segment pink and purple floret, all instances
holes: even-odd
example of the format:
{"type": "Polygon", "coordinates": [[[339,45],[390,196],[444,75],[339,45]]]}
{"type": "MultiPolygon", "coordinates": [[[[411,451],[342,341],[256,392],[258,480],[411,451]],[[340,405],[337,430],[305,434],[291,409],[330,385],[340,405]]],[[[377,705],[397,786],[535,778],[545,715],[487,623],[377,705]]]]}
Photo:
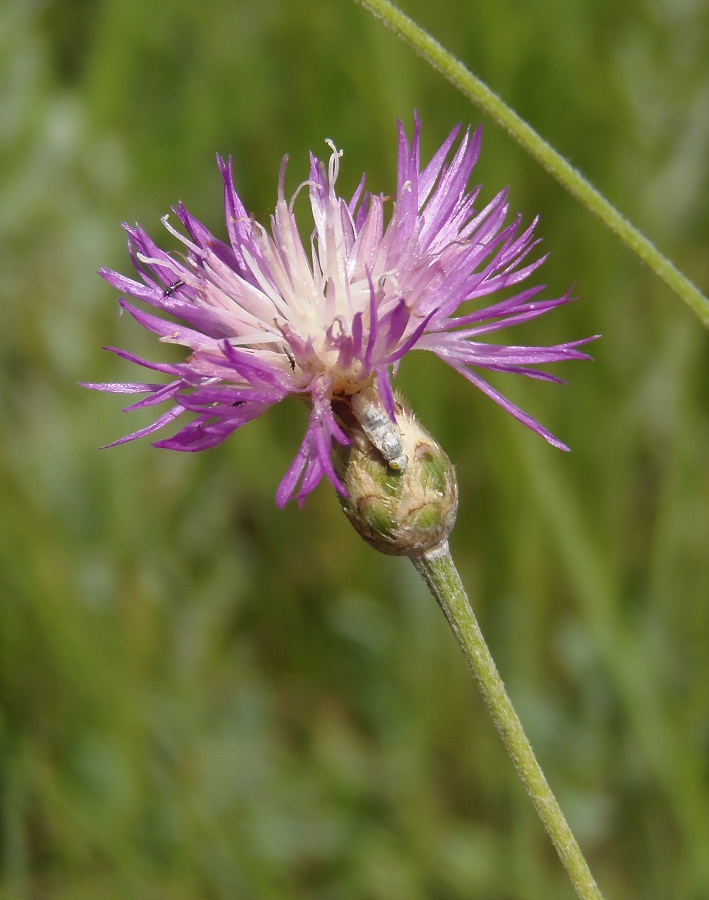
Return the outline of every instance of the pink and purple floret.
{"type": "Polygon", "coordinates": [[[289,202],[284,193],[285,159],[281,168],[278,197],[269,232],[249,216],[233,185],[231,161],[218,160],[223,182],[228,243],[217,239],[180,204],[173,209],[187,235],[164,226],[184,244],[187,253],[179,257],[161,250],[140,227],[127,227],[130,254],[140,281],[106,269],[100,273],[113,287],[170,317],[152,315],[121,299],[120,306],[162,341],[186,346],[191,354],[181,363],[150,362],[120,349],[108,348],[121,357],[171,379],[166,383],[138,382],[86,385],[107,392],[145,395],[125,411],[170,404],[153,423],[116,441],[111,446],[152,434],[189,413],[190,421],[154,447],[196,452],[219,444],[241,426],[291,394],[306,401],[311,413],[303,441],[276,494],[280,506],[293,496],[302,501],[325,475],[340,493],[346,492],[330,462],[332,443],[347,444],[352,440],[337,412],[360,390],[375,388],[389,417],[396,420],[391,378],[403,357],[412,350],[430,350],[528,427],[555,446],[568,448],[485,381],[478,370],[510,372],[551,381],[561,380],[534,367],[542,364],[589,357],[577,348],[589,339],[545,347],[490,344],[479,339],[496,330],[530,320],[573,299],[567,294],[555,299],[537,299],[544,285],[516,290],[545,260],[527,258],[538,242],[533,233],[536,221],[522,231],[519,215],[508,223],[507,191],[503,190],[478,212],[474,206],[480,188],[466,189],[480,150],[481,134],[453,130],[427,165],[420,165],[420,123],[417,117],[410,145],[399,122],[397,188],[388,222],[384,221],[385,196],[366,192],[363,179],[348,202],[334,192],[341,154],[333,148],[327,166],[311,155],[309,176],[289,202]],[[308,190],[314,225],[308,253],[302,244],[292,207],[300,189],[308,190]],[[480,307],[481,300],[503,293],[505,298],[480,307]]]}

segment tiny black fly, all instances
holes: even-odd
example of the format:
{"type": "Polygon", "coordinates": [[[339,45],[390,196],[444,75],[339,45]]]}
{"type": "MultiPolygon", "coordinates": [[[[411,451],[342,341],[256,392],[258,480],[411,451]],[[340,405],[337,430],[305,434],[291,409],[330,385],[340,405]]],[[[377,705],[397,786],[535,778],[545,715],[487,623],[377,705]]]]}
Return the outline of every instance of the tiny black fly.
{"type": "Polygon", "coordinates": [[[169,298],[173,296],[176,291],[185,285],[185,280],[177,280],[166,289],[163,293],[163,298],[169,298]]]}

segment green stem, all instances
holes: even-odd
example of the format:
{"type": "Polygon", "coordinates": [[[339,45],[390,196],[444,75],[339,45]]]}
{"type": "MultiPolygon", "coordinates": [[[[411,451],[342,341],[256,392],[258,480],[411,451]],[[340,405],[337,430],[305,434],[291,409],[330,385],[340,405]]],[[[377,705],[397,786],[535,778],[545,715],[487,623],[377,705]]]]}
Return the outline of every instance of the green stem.
{"type": "Polygon", "coordinates": [[[624,217],[575,169],[479,79],[426,32],[387,0],[356,0],[363,6],[379,18],[454,85],[465,96],[495,121],[577,199],[599,218],[677,294],[701,320],[705,325],[709,327],[709,301],[689,279],[684,275],[636,228],[624,217]]]}
{"type": "Polygon", "coordinates": [[[583,900],[598,900],[602,897],[583,855],[548,784],[506,691],[466,595],[446,542],[439,547],[412,559],[417,570],[431,591],[447,619],[460,645],[506,748],[541,820],[552,841],[578,895],[583,900]]]}

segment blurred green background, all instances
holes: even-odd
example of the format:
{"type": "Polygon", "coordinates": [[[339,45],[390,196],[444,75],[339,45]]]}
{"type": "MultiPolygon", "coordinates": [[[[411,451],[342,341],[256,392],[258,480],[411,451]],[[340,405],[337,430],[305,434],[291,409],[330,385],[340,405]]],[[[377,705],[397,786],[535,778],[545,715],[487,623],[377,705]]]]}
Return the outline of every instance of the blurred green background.
{"type": "MultiPolygon", "coordinates": [[[[427,155],[458,121],[477,124],[482,116],[370,15],[346,0],[157,0],[5,0],[0,7],[0,365],[0,537],[2,896],[6,900],[301,898],[548,900],[573,894],[507,758],[442,616],[406,561],[380,557],[355,537],[326,483],[299,508],[276,509],[274,492],[302,437],[307,410],[287,403],[214,450],[195,455],[153,450],[147,440],[100,453],[98,447],[145,423],[140,414],[122,416],[120,398],[90,393],[76,382],[134,379],[134,367],[100,350],[107,343],[163,360],[167,351],[117,310],[117,294],[95,274],[99,264],[130,272],[121,221],[139,222],[170,247],[158,219],[180,198],[219,235],[225,235],[215,152],[234,155],[237,186],[248,207],[263,220],[273,208],[280,159],[290,154],[289,191],[306,176],[308,149],[327,155],[326,137],[345,150],[339,187],[348,194],[365,169],[372,190],[390,192],[395,182],[395,119],[420,111],[427,155]]],[[[434,358],[415,353],[403,363],[397,383],[458,466],[462,506],[451,544],[497,662],[546,772],[608,898],[709,898],[709,372],[706,331],[674,296],[494,125],[487,121],[478,173],[485,200],[509,183],[513,208],[541,219],[550,297],[573,285],[583,300],[510,333],[511,342],[550,343],[601,333],[590,362],[557,367],[568,388],[503,378],[494,381],[574,448],[570,455],[551,449],[434,358]]],[[[709,7],[706,0],[546,0],[533,4],[510,0],[406,0],[403,7],[480,75],[580,169],[705,291],[709,286],[709,7]]]]}

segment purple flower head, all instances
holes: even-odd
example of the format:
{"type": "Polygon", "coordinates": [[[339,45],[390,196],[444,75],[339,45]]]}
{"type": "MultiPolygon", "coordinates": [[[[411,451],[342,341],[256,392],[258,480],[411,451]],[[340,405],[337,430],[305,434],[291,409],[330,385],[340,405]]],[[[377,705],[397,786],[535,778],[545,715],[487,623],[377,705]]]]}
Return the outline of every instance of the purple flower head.
{"type": "Polygon", "coordinates": [[[210,448],[290,394],[306,400],[311,413],[303,441],[276,494],[279,506],[295,495],[301,502],[325,475],[340,493],[346,493],[330,461],[332,442],[351,443],[342,414],[353,409],[352,396],[375,390],[389,418],[396,420],[391,376],[406,353],[415,349],[432,351],[514,416],[557,447],[568,448],[486,382],[478,370],[505,371],[558,382],[558,378],[532,368],[544,363],[589,357],[578,349],[583,340],[546,347],[498,345],[479,340],[490,332],[530,320],[572,299],[568,294],[553,300],[536,299],[544,286],[516,289],[545,259],[528,259],[538,240],[532,235],[536,221],[522,231],[519,216],[507,224],[507,191],[502,191],[480,210],[473,207],[480,188],[465,189],[479,153],[482,132],[459,134],[456,127],[426,166],[420,165],[420,121],[416,118],[411,145],[399,122],[397,190],[388,223],[384,216],[385,197],[364,192],[364,178],[348,202],[335,193],[341,154],[333,147],[327,166],[311,155],[309,176],[289,202],[284,195],[285,158],[281,168],[277,201],[269,231],[249,216],[233,185],[231,161],[218,160],[223,180],[228,243],[218,240],[180,204],[173,209],[187,235],[162,222],[187,248],[181,259],[160,249],[140,227],[127,227],[130,254],[140,281],[106,269],[100,273],[115,288],[170,316],[166,318],[143,311],[121,298],[120,306],[162,341],[187,346],[191,355],[178,364],[153,363],[111,347],[119,356],[171,379],[166,383],[139,382],[87,385],[108,392],[146,394],[126,411],[166,403],[170,405],[152,424],[117,441],[109,447],[153,433],[187,413],[195,414],[174,435],[155,442],[156,447],[194,451],[210,448]],[[295,198],[302,188],[308,190],[314,225],[309,251],[303,246],[293,210],[295,198]],[[480,301],[503,290],[507,296],[486,306],[480,301]]]}

